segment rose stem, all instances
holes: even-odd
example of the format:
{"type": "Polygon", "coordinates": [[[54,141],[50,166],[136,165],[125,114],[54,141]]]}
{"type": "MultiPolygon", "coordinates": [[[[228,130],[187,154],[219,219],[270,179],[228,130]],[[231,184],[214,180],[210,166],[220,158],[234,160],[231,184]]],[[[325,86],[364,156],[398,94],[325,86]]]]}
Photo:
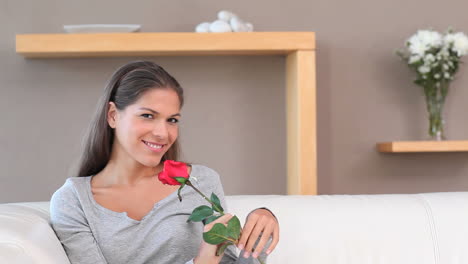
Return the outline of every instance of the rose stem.
{"type": "Polygon", "coordinates": [[[207,201],[215,208],[215,210],[221,213],[221,215],[224,215],[224,212],[215,204],[200,191],[194,186],[192,184],[188,179],[185,184],[191,187],[197,192],[207,201]]]}

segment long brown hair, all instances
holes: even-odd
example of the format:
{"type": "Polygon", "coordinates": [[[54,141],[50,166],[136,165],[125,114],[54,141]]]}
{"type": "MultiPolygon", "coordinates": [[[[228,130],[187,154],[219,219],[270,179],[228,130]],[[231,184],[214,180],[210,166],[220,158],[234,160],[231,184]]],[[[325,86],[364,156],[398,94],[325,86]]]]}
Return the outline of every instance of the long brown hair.
{"type": "MultiPolygon", "coordinates": [[[[108,102],[114,102],[118,110],[123,110],[128,106],[134,103],[147,91],[151,89],[172,89],[178,94],[181,109],[184,103],[183,90],[177,80],[164,70],[161,66],[149,61],[135,61],[127,64],[119,68],[112,76],[106,85],[104,93],[99,100],[96,111],[85,135],[83,150],[78,166],[78,177],[88,176],[96,174],[102,170],[107,164],[110,158],[114,137],[114,131],[108,124],[107,120],[108,102]]],[[[161,162],[165,160],[178,160],[179,152],[179,144],[177,139],[171,147],[163,156],[161,162]]]]}

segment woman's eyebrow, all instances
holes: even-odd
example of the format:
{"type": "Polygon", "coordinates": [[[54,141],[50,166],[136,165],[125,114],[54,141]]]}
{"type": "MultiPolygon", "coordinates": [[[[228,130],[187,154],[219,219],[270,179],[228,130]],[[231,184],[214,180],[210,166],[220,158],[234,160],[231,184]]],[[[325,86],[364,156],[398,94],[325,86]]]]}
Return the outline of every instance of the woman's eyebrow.
{"type": "MultiPolygon", "coordinates": [[[[142,108],[139,108],[139,110],[146,110],[152,112],[154,114],[158,114],[160,113],[152,109],[144,107],[140,107],[142,108]]],[[[176,114],[171,115],[171,117],[179,116],[180,118],[181,114],[180,113],[176,113],[176,114]]]]}

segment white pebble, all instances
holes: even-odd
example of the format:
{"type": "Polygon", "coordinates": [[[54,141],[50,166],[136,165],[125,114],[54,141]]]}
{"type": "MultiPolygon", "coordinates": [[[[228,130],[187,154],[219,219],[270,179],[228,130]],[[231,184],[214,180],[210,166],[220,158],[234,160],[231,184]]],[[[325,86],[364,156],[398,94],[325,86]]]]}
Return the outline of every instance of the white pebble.
{"type": "Polygon", "coordinates": [[[210,32],[210,23],[208,22],[203,22],[196,26],[195,31],[199,33],[205,33],[210,32]]]}
{"type": "Polygon", "coordinates": [[[231,12],[230,11],[222,10],[223,11],[219,11],[217,15],[218,19],[221,20],[228,22],[232,19],[230,18],[236,17],[238,16],[231,12]]]}
{"type": "Polygon", "coordinates": [[[247,31],[249,32],[253,32],[253,25],[250,23],[245,23],[246,28],[247,26],[247,31]]]}
{"type": "Polygon", "coordinates": [[[242,20],[237,17],[232,17],[230,21],[230,25],[233,31],[236,32],[247,32],[248,30],[247,26],[245,24],[242,20]]]}
{"type": "Polygon", "coordinates": [[[211,32],[215,32],[219,33],[226,32],[232,32],[231,26],[225,21],[221,20],[217,20],[212,23],[211,22],[210,28],[209,28],[211,32]]]}

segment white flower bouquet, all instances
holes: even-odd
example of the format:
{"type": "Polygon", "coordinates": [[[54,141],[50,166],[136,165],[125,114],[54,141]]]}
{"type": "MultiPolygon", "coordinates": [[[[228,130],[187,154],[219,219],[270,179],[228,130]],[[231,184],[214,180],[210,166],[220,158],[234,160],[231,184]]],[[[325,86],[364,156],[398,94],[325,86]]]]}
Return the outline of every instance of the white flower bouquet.
{"type": "Polygon", "coordinates": [[[468,53],[468,38],[464,33],[460,32],[455,33],[450,29],[443,35],[433,30],[420,30],[406,41],[406,50],[400,50],[396,52],[408,65],[412,69],[416,72],[417,76],[414,82],[423,88],[426,100],[427,109],[429,116],[429,134],[432,140],[441,140],[445,139],[443,128],[443,123],[442,112],[446,97],[448,93],[450,82],[454,80],[454,75],[458,72],[461,57],[468,53]]]}

